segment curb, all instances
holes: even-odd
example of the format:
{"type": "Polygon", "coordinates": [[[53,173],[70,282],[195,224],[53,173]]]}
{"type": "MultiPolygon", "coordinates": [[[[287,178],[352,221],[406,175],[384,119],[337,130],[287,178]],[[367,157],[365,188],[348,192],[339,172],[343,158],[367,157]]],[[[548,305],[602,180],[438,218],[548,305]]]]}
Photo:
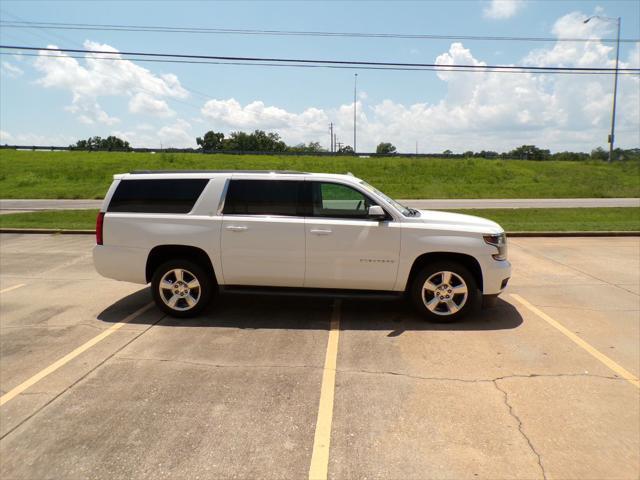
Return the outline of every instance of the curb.
{"type": "Polygon", "coordinates": [[[557,231],[537,232],[506,232],[507,236],[511,238],[524,237],[631,237],[640,236],[640,231],[557,231]]]}
{"type": "MultiPolygon", "coordinates": [[[[562,231],[556,232],[552,231],[530,232],[523,231],[519,232],[506,232],[508,237],[514,238],[523,237],[631,237],[640,236],[640,231],[562,231]]],[[[27,234],[63,234],[86,235],[95,235],[95,230],[77,229],[78,230],[68,229],[48,229],[26,228],[0,228],[0,233],[27,234]]]]}
{"type": "Polygon", "coordinates": [[[27,228],[0,228],[0,233],[28,234],[72,234],[91,235],[95,235],[95,230],[73,229],[49,229],[27,228]]]}

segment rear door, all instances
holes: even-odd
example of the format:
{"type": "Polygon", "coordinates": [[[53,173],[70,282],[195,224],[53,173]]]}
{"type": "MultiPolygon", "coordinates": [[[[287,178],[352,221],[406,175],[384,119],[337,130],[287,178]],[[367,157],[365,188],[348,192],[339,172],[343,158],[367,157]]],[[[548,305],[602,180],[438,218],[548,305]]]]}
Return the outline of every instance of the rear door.
{"type": "Polygon", "coordinates": [[[229,182],[223,210],[223,221],[221,233],[221,260],[225,284],[230,285],[241,285],[303,287],[305,264],[305,234],[301,203],[302,186],[304,182],[294,178],[273,180],[265,179],[243,179],[231,178],[229,182]]]}
{"type": "Polygon", "coordinates": [[[307,181],[307,194],[310,198],[310,206],[306,223],[306,262],[305,287],[316,288],[366,289],[375,290],[393,290],[398,268],[401,229],[398,222],[394,222],[391,217],[381,221],[368,217],[368,207],[375,203],[367,194],[348,185],[329,181],[307,181]]]}

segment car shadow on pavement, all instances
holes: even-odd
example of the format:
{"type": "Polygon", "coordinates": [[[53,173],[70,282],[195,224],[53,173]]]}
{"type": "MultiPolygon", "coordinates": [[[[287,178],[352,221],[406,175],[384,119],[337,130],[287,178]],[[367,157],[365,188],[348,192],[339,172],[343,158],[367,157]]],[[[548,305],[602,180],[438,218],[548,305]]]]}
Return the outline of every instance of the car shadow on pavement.
{"type": "MultiPolygon", "coordinates": [[[[198,317],[187,319],[177,319],[165,315],[158,323],[158,316],[142,315],[132,320],[131,324],[144,324],[157,323],[163,326],[196,327],[216,327],[250,329],[328,329],[336,299],[329,297],[257,294],[222,294],[215,297],[211,305],[198,317]]],[[[477,311],[454,323],[432,323],[424,320],[405,299],[382,299],[377,298],[342,298],[340,312],[340,330],[371,330],[390,331],[389,337],[401,335],[405,331],[444,330],[461,331],[503,330],[516,328],[522,324],[523,319],[514,306],[499,298],[495,307],[477,311]]],[[[98,315],[98,319],[111,323],[122,321],[127,316],[152,300],[148,286],[119,300],[98,315]]]]}

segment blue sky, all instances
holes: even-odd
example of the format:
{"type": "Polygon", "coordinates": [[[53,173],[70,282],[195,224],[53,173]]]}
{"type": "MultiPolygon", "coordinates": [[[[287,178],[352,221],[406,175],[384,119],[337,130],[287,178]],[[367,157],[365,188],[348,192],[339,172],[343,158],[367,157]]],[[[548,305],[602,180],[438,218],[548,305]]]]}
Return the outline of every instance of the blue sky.
{"type": "MultiPolygon", "coordinates": [[[[189,146],[207,130],[232,131],[259,128],[280,132],[288,143],[318,141],[328,146],[327,122],[334,121],[340,140],[351,144],[353,70],[162,64],[99,61],[3,56],[0,77],[0,132],[2,143],[41,143],[66,144],[87,136],[117,134],[140,146],[189,146]]],[[[605,145],[610,113],[612,79],[539,75],[472,74],[424,72],[382,72],[369,70],[359,72],[359,150],[372,150],[379,141],[391,141],[402,151],[413,151],[417,140],[422,151],[482,149],[507,150],[525,142],[557,150],[586,150],[605,145]]],[[[590,15],[622,16],[622,37],[640,38],[640,1],[561,1],[283,2],[104,2],[2,1],[0,14],[3,20],[222,28],[547,37],[569,36],[614,37],[611,23],[594,21],[584,26],[581,21],[590,15]]],[[[588,44],[400,39],[344,38],[20,29],[0,27],[0,39],[3,44],[97,49],[102,44],[120,51],[131,51],[410,62],[608,66],[614,61],[612,46],[595,41],[588,44]]],[[[640,146],[638,78],[621,78],[618,143],[627,147],[640,146]]],[[[620,58],[627,65],[638,67],[638,43],[622,45],[620,58]]]]}

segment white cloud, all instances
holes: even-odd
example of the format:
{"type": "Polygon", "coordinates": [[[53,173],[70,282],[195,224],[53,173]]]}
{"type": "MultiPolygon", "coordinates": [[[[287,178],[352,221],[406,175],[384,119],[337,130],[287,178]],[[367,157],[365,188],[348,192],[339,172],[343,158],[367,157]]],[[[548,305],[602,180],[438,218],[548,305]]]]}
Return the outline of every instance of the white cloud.
{"type": "Polygon", "coordinates": [[[73,143],[77,140],[70,136],[63,134],[58,134],[54,133],[45,135],[34,133],[20,133],[16,134],[8,132],[9,131],[0,130],[0,144],[5,144],[31,146],[35,145],[40,146],[65,146],[73,143]]]}
{"type": "MultiPolygon", "coordinates": [[[[391,141],[402,151],[413,151],[418,139],[421,151],[438,152],[448,148],[455,151],[474,150],[509,150],[521,144],[533,144],[554,150],[588,151],[597,146],[605,146],[609,127],[612,99],[612,77],[608,75],[551,75],[527,73],[466,73],[443,70],[436,74],[446,84],[447,94],[438,102],[407,105],[388,100],[369,105],[363,97],[358,103],[358,151],[372,151],[380,141],[391,141]]],[[[294,113],[275,107],[266,107],[259,100],[243,107],[235,99],[207,101],[202,114],[215,122],[210,126],[218,128],[260,128],[277,130],[287,142],[320,141],[327,146],[326,124],[333,120],[340,141],[352,144],[353,104],[347,104],[331,110],[308,109],[301,113],[294,113]]],[[[558,38],[579,37],[594,38],[588,42],[557,42],[546,48],[532,51],[516,63],[536,66],[614,66],[614,52],[612,47],[601,43],[598,39],[609,33],[603,22],[583,24],[586,15],[575,11],[558,19],[552,31],[558,38]]],[[[620,75],[619,80],[616,141],[620,147],[637,147],[640,143],[640,82],[637,76],[620,75]]],[[[438,65],[462,64],[484,66],[485,62],[473,56],[472,51],[457,42],[435,59],[438,65]]],[[[640,47],[636,47],[620,67],[638,67],[640,60],[640,47]]]]}
{"type": "Polygon", "coordinates": [[[0,71],[5,75],[11,78],[16,78],[24,74],[24,71],[19,67],[14,65],[7,61],[2,61],[0,71]]]}
{"type": "Polygon", "coordinates": [[[524,2],[521,0],[491,0],[490,4],[483,10],[483,14],[486,18],[499,19],[504,19],[512,17],[524,6],[524,2]]]}
{"type": "Polygon", "coordinates": [[[191,130],[191,125],[185,119],[178,119],[171,124],[155,129],[150,128],[146,125],[142,126],[138,126],[135,130],[129,131],[113,131],[112,134],[130,142],[131,145],[136,147],[159,148],[196,148],[195,138],[196,136],[191,130]]]}
{"type": "Polygon", "coordinates": [[[146,93],[142,92],[134,95],[129,104],[129,110],[131,113],[144,114],[161,117],[166,117],[171,116],[176,113],[170,109],[166,101],[159,99],[157,99],[146,93]]]}
{"type": "MultiPolygon", "coordinates": [[[[107,56],[95,53],[87,54],[83,66],[78,60],[63,53],[53,53],[45,51],[39,51],[40,56],[35,60],[35,67],[44,74],[36,82],[47,88],[57,88],[68,90],[72,95],[72,103],[67,110],[78,115],[79,120],[84,123],[103,123],[111,126],[119,120],[105,112],[96,99],[102,97],[130,97],[129,110],[138,113],[146,113],[151,115],[168,116],[171,111],[165,101],[159,98],[185,98],[189,93],[182,87],[177,77],[172,74],[156,75],[128,60],[122,60],[121,55],[108,55],[111,60],[99,59],[107,56]]],[[[118,52],[109,45],[86,41],[83,46],[88,50],[118,52]]]]}
{"type": "MultiPolygon", "coordinates": [[[[611,111],[613,78],[609,75],[556,75],[525,73],[455,72],[444,68],[435,75],[446,87],[446,94],[439,101],[402,104],[390,99],[374,102],[362,91],[358,101],[358,151],[372,151],[380,141],[392,141],[400,151],[412,152],[418,140],[422,152],[485,150],[506,151],[523,144],[533,144],[554,150],[588,151],[597,146],[606,146],[611,111]]],[[[199,116],[180,119],[164,124],[127,127],[112,133],[127,139],[134,146],[195,147],[195,137],[210,129],[224,132],[259,129],[278,132],[288,144],[315,141],[328,145],[328,123],[333,122],[340,142],[352,144],[353,103],[325,109],[310,107],[300,111],[291,111],[256,100],[243,105],[233,98],[218,98],[204,102],[199,116]]],[[[169,116],[172,112],[165,100],[187,96],[175,75],[158,76],[129,62],[107,62],[88,59],[84,67],[71,58],[63,56],[55,59],[39,58],[44,75],[40,80],[43,86],[65,88],[73,94],[73,103],[67,108],[83,122],[98,122],[113,126],[119,120],[103,110],[96,100],[103,96],[127,95],[130,111],[160,118],[169,116]],[[114,64],[130,64],[123,68],[114,64]]],[[[583,23],[586,14],[574,12],[557,19],[551,31],[557,38],[586,37],[594,39],[587,42],[557,42],[545,48],[533,50],[515,63],[537,66],[614,66],[613,47],[597,39],[611,36],[611,26],[602,22],[583,23]]],[[[622,147],[637,147],[640,143],[640,81],[637,76],[621,75],[619,79],[616,144],[622,147]]],[[[485,66],[486,62],[461,43],[455,42],[434,60],[440,66],[459,64],[485,66]]],[[[640,46],[636,46],[621,63],[621,67],[640,67],[640,46]]],[[[91,44],[94,49],[112,48],[104,45],[91,44]]]]}
{"type": "Polygon", "coordinates": [[[178,119],[174,124],[162,127],[158,132],[158,136],[163,142],[164,146],[181,147],[187,148],[196,146],[195,141],[195,136],[190,131],[191,125],[186,121],[182,119],[178,119]]]}
{"type": "Polygon", "coordinates": [[[84,124],[91,125],[96,123],[101,123],[107,125],[114,125],[120,122],[119,118],[108,115],[96,101],[92,101],[89,99],[84,99],[75,96],[72,105],[66,106],[65,110],[77,115],[79,121],[84,124]]]}
{"type": "Polygon", "coordinates": [[[13,142],[13,137],[9,132],[2,130],[0,130],[0,142],[3,143],[13,142]]]}
{"type": "Polygon", "coordinates": [[[309,108],[300,113],[293,113],[274,106],[267,106],[261,101],[255,101],[243,106],[236,100],[232,98],[227,100],[210,100],[206,102],[201,110],[202,114],[213,128],[227,131],[236,129],[243,130],[261,129],[268,130],[276,130],[284,137],[293,143],[301,142],[310,137],[315,138],[318,133],[326,131],[329,120],[327,115],[323,110],[315,108],[309,108]]]}

